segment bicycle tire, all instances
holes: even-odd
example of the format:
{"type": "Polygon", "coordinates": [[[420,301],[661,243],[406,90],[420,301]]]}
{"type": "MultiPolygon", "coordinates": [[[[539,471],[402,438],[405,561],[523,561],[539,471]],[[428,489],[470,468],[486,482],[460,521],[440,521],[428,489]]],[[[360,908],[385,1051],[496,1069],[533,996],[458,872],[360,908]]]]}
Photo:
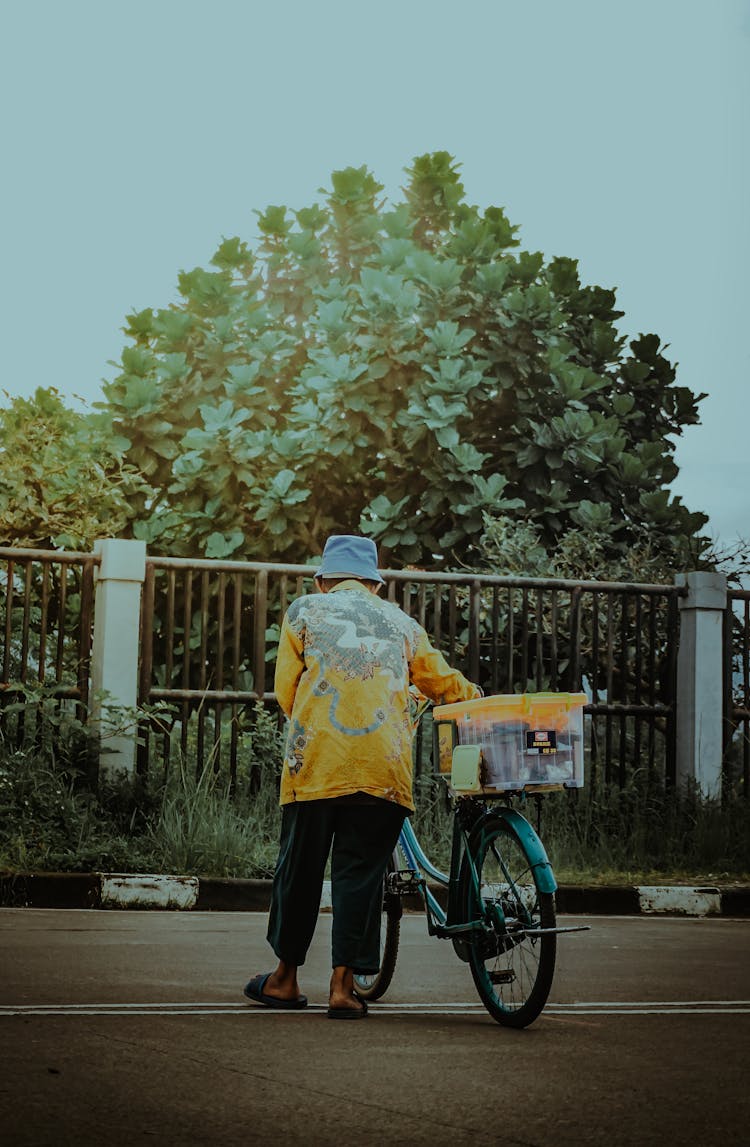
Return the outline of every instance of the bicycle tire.
{"type": "MultiPolygon", "coordinates": [[[[483,819],[470,833],[468,848],[476,868],[483,903],[500,902],[507,924],[506,929],[479,935],[469,943],[469,964],[475,985],[487,1012],[502,1026],[525,1028],[539,1016],[548,998],[553,979],[556,957],[556,935],[527,936],[523,927],[555,928],[554,894],[540,891],[536,870],[519,836],[502,816],[495,814],[483,819]]],[[[476,894],[466,859],[460,874],[461,901],[466,921],[477,916],[476,894]]]]}
{"type": "MultiPolygon", "coordinates": [[[[379,970],[373,975],[354,975],[354,985],[359,997],[371,1002],[381,998],[390,986],[395,970],[400,938],[400,925],[402,910],[400,897],[396,894],[387,892],[384,885],[383,900],[383,916],[381,920],[381,960],[379,970]]],[[[387,873],[395,871],[395,862],[389,861],[387,873]]]]}

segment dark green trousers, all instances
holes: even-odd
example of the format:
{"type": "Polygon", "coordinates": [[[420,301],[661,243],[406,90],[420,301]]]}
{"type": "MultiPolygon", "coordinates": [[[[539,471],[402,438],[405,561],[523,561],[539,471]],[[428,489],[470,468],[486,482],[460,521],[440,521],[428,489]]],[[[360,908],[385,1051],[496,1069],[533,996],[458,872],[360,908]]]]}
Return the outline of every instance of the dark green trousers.
{"type": "Polygon", "coordinates": [[[371,803],[354,803],[341,798],[293,803],[283,806],[280,851],[274,878],[267,938],[278,958],[294,965],[304,964],[317,921],[327,860],[331,854],[332,936],[332,967],[346,965],[360,974],[375,974],[380,964],[380,928],[382,901],[382,883],[388,860],[394,849],[407,810],[388,801],[373,799],[371,803]]]}

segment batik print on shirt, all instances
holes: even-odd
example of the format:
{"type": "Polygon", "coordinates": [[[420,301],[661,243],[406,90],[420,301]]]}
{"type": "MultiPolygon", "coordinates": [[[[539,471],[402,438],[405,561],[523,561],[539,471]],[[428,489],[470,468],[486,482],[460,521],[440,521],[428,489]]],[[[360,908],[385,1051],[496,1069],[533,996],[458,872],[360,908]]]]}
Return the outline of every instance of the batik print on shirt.
{"type": "Polygon", "coordinates": [[[328,594],[303,597],[292,603],[282,625],[275,681],[277,697],[290,722],[281,787],[281,801],[323,799],[360,791],[413,808],[411,779],[412,765],[412,731],[408,693],[410,680],[435,701],[464,700],[478,695],[478,689],[449,667],[440,653],[432,647],[423,628],[393,603],[379,599],[357,581],[345,581],[328,594]]]}

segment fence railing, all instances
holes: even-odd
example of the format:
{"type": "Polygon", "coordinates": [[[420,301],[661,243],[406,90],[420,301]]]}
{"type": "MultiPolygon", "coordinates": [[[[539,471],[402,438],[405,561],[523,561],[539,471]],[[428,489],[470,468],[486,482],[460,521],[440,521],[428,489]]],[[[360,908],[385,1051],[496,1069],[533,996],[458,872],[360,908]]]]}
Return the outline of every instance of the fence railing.
{"type": "Polygon", "coordinates": [[[143,729],[138,750],[138,769],[143,775],[156,754],[167,769],[177,743],[184,759],[194,755],[196,770],[201,773],[209,756],[218,772],[226,754],[232,784],[236,783],[243,740],[252,723],[248,709],[257,703],[272,703],[274,639],[289,600],[313,586],[313,570],[300,566],[189,559],[148,558],[146,564],[141,625],[141,651],[138,701],[143,706],[160,702],[168,709],[143,729]]]}
{"type": "MultiPolygon", "coordinates": [[[[596,778],[624,783],[629,770],[644,767],[667,783],[675,779],[675,682],[679,587],[632,583],[586,582],[412,571],[384,571],[386,596],[420,621],[449,660],[489,693],[547,689],[577,692],[583,683],[589,695],[589,771],[596,778]]],[[[278,630],[290,599],[313,589],[313,567],[148,557],[143,598],[139,700],[144,705],[160,702],[167,707],[140,746],[139,767],[143,772],[156,754],[167,767],[177,744],[183,756],[194,756],[199,771],[210,758],[217,771],[226,768],[235,782],[244,736],[249,733],[248,706],[273,700],[273,663],[278,630]]]]}
{"type": "MultiPolygon", "coordinates": [[[[0,715],[25,687],[43,686],[53,697],[74,699],[79,705],[79,715],[84,716],[88,709],[94,606],[94,572],[99,560],[93,553],[57,552],[18,548],[1,548],[0,553],[0,594],[2,598],[2,631],[0,715]]],[[[23,740],[24,725],[22,720],[15,728],[16,736],[23,740]]]]}
{"type": "MultiPolygon", "coordinates": [[[[750,590],[725,593],[719,575],[689,574],[673,585],[543,579],[405,570],[386,572],[386,595],[419,620],[450,661],[489,692],[586,691],[588,779],[623,784],[637,771],[662,784],[694,775],[706,792],[717,791],[723,726],[724,777],[750,791],[750,590]],[[723,658],[711,633],[724,617],[723,658]]],[[[314,590],[314,569],[307,566],[146,557],[143,543],[106,541],[93,554],[0,548],[0,732],[8,733],[5,717],[17,693],[39,686],[84,716],[101,692],[117,694],[123,674],[133,685],[128,695],[161,711],[146,721],[137,759],[140,772],[187,758],[200,772],[208,763],[240,783],[257,704],[272,704],[274,659],[280,624],[292,598],[314,590]],[[123,626],[129,626],[134,640],[125,642],[123,626]]],[[[12,736],[23,739],[29,728],[16,716],[12,736]]],[[[133,740],[118,759],[132,769],[133,740]]],[[[121,752],[109,745],[110,762],[121,752]]]]}

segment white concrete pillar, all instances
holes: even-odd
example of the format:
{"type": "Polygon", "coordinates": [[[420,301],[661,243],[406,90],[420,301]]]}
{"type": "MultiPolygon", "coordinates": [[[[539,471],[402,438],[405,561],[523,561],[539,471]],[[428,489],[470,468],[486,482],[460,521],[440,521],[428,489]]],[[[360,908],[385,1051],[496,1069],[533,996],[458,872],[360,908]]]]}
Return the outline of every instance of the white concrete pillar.
{"type": "Polygon", "coordinates": [[[146,546],[144,541],[105,539],[94,542],[94,553],[101,555],[101,564],[97,573],[92,654],[92,687],[91,726],[99,734],[99,774],[101,780],[133,777],[135,770],[137,729],[133,714],[137,703],[140,615],[142,588],[145,577],[146,546]]]}
{"type": "Polygon", "coordinates": [[[727,599],[727,581],[724,575],[712,572],[691,572],[677,575],[676,584],[687,588],[687,595],[679,599],[680,621],[680,637],[677,664],[676,721],[676,766],[678,783],[685,785],[692,783],[704,798],[717,798],[721,797],[723,702],[723,617],[727,599]]]}

